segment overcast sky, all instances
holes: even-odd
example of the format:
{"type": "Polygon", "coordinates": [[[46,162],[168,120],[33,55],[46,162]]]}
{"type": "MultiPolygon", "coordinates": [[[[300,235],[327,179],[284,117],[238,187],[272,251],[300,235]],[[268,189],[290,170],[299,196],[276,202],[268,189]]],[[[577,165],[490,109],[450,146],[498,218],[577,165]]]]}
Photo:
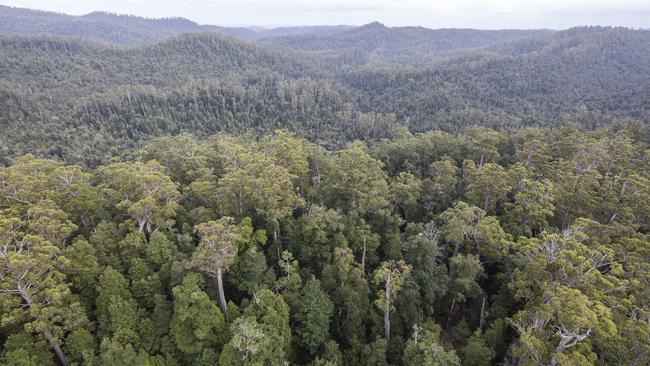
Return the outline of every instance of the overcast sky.
{"type": "Polygon", "coordinates": [[[491,29],[514,28],[543,28],[562,29],[579,25],[616,25],[639,28],[650,28],[650,0],[425,0],[113,0],[109,1],[95,0],[0,0],[3,5],[55,11],[78,15],[98,10],[150,17],[184,17],[202,24],[234,26],[250,25],[267,26],[282,26],[336,24],[361,25],[376,20],[390,26],[418,25],[431,28],[458,27],[491,29]]]}

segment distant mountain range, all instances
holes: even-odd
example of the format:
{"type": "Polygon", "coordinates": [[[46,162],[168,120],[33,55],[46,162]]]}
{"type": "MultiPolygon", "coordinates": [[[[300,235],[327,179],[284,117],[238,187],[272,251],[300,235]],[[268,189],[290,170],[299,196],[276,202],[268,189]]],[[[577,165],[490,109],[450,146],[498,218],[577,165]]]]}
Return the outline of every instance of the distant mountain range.
{"type": "Polygon", "coordinates": [[[281,37],[316,34],[327,35],[351,28],[346,26],[319,26],[287,27],[270,29],[234,27],[224,27],[209,25],[201,25],[184,18],[153,19],[127,15],[121,15],[104,12],[95,12],[80,16],[75,16],[52,12],[11,7],[0,5],[0,34],[23,35],[54,35],[68,37],[76,37],[120,44],[154,43],[183,33],[194,32],[214,32],[250,41],[262,38],[281,37]]]}
{"type": "Polygon", "coordinates": [[[650,125],[650,31],[604,27],[581,27],[563,31],[531,30],[486,31],[466,29],[429,29],[418,27],[387,27],[377,22],[359,27],[297,27],[266,30],[204,26],[182,19],[151,19],[94,12],[80,17],[0,6],[0,160],[29,152],[93,165],[152,136],[189,132],[205,136],[219,131],[260,133],[283,127],[334,149],[354,139],[370,141],[390,136],[407,127],[412,133],[436,129],[456,132],[475,125],[507,129],[554,126],[574,122],[585,128],[608,127],[629,119],[650,125]]]}

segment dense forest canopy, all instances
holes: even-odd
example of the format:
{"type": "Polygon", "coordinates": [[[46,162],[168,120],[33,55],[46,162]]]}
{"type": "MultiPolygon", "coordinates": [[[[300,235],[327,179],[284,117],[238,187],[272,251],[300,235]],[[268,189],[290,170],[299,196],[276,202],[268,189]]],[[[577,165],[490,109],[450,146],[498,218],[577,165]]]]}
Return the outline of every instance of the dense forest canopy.
{"type": "Polygon", "coordinates": [[[533,365],[644,365],[650,362],[648,288],[650,279],[650,171],[648,147],[636,124],[625,124],[612,131],[581,131],[576,125],[551,129],[522,129],[514,133],[474,127],[458,137],[438,131],[389,139],[370,147],[358,141],[334,152],[280,130],[257,139],[219,134],[200,140],[186,134],[158,138],[94,170],[27,155],[0,170],[0,243],[3,362],[10,365],[51,365],[55,362],[82,365],[179,365],[184,364],[257,365],[300,364],[323,365],[486,365],[499,363],[533,365]]]}
{"type": "Polygon", "coordinates": [[[477,366],[490,365],[649,365],[650,357],[650,30],[585,26],[561,31],[444,29],[388,27],[376,22],[360,27],[336,26],[253,29],[200,25],[184,19],[151,19],[104,13],[76,16],[0,6],[0,365],[147,365],[477,366]]]}

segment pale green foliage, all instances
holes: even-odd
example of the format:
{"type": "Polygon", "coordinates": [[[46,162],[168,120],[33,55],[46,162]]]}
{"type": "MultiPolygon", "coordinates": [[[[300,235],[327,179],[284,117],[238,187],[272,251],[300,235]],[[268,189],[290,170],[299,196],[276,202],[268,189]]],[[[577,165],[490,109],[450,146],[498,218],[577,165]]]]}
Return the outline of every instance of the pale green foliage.
{"type": "Polygon", "coordinates": [[[372,212],[387,206],[388,187],[386,174],[382,169],[382,163],[369,155],[364,144],[356,142],[346,149],[341,151],[333,157],[332,163],[323,176],[322,189],[324,196],[336,206],[347,211],[372,212]]]}
{"type": "Polygon", "coordinates": [[[441,229],[445,241],[454,245],[453,253],[455,254],[459,252],[462,247],[466,253],[480,254],[492,260],[496,260],[507,254],[509,247],[512,245],[510,236],[504,232],[496,218],[491,216],[486,216],[485,212],[477,207],[471,206],[463,202],[457,202],[453,207],[448,209],[439,216],[445,225],[441,229]]]}
{"type": "Polygon", "coordinates": [[[284,130],[276,130],[272,135],[268,135],[260,141],[259,146],[260,151],[271,158],[274,163],[287,169],[289,172],[297,177],[296,184],[301,188],[307,185],[309,166],[307,158],[309,148],[307,140],[295,138],[293,133],[288,132],[284,130]]]}
{"type": "Polygon", "coordinates": [[[390,183],[389,190],[389,195],[394,205],[401,210],[405,219],[408,219],[408,214],[416,209],[418,201],[421,199],[422,193],[422,183],[417,177],[412,174],[404,172],[401,172],[398,176],[394,177],[390,183]]]}
{"type": "Polygon", "coordinates": [[[140,232],[146,231],[149,235],[162,228],[170,226],[173,222],[177,205],[177,201],[180,196],[176,185],[165,173],[165,168],[155,161],[150,161],[146,163],[137,162],[133,163],[116,163],[98,168],[96,173],[101,181],[100,187],[102,191],[116,207],[129,214],[136,224],[140,232]]]}
{"type": "Polygon", "coordinates": [[[3,311],[0,320],[3,326],[27,321],[26,326],[39,333],[47,333],[50,343],[58,344],[62,336],[60,328],[53,323],[63,310],[63,301],[69,294],[69,286],[62,271],[69,261],[60,253],[64,243],[76,226],[66,219],[66,215],[55,207],[52,201],[41,201],[34,205],[30,206],[22,217],[17,215],[10,209],[0,210],[0,307],[3,311]]]}
{"type": "Polygon", "coordinates": [[[173,137],[159,137],[153,140],[139,150],[135,154],[141,161],[148,161],[155,160],[165,167],[167,174],[176,182],[183,184],[188,184],[193,181],[205,177],[211,173],[208,167],[208,152],[206,147],[200,144],[189,134],[181,134],[173,137]]]}
{"type": "Polygon", "coordinates": [[[523,240],[519,248],[524,258],[521,269],[516,270],[513,285],[517,296],[526,300],[528,305],[516,315],[514,324],[520,336],[521,342],[514,350],[527,364],[543,362],[566,365],[571,364],[585,364],[596,358],[589,347],[582,347],[593,342],[605,342],[617,332],[616,326],[613,322],[611,310],[603,303],[605,291],[612,289],[616,286],[618,280],[599,271],[605,266],[612,266],[612,272],[616,272],[616,264],[611,263],[611,252],[598,248],[591,248],[582,243],[585,237],[579,227],[566,230],[562,233],[547,233],[541,239],[531,239],[523,240]]]}
{"type": "Polygon", "coordinates": [[[231,327],[232,337],[224,348],[219,361],[220,365],[271,365],[282,364],[286,358],[291,334],[289,326],[289,311],[287,306],[280,295],[273,294],[270,290],[263,289],[254,294],[251,304],[245,310],[241,317],[236,320],[231,327]]]}
{"type": "Polygon", "coordinates": [[[402,260],[397,261],[391,260],[392,261],[383,262],[373,273],[373,281],[376,285],[384,287],[384,290],[378,292],[375,304],[381,311],[389,311],[393,309],[390,299],[387,299],[385,292],[386,291],[392,292],[392,295],[396,296],[402,288],[413,267],[402,260]]]}
{"type": "Polygon", "coordinates": [[[502,166],[492,163],[487,163],[477,168],[475,162],[471,161],[464,161],[463,172],[468,183],[466,189],[465,195],[468,201],[482,208],[484,211],[494,213],[496,209],[497,203],[505,199],[507,194],[512,188],[511,176],[502,166]]]}
{"type": "Polygon", "coordinates": [[[242,238],[240,228],[235,225],[233,219],[229,217],[224,217],[218,220],[200,224],[195,227],[196,232],[200,235],[201,239],[199,246],[194,253],[191,260],[191,265],[195,266],[210,276],[215,277],[222,271],[226,271],[234,263],[238,250],[238,244],[242,238]]]}
{"type": "Polygon", "coordinates": [[[534,230],[539,231],[548,227],[548,219],[553,216],[555,210],[554,201],[554,184],[549,180],[537,181],[527,178],[525,178],[518,183],[515,189],[514,203],[507,205],[508,211],[509,225],[515,234],[531,236],[534,230]]]}
{"type": "Polygon", "coordinates": [[[276,221],[290,214],[297,207],[304,205],[304,199],[299,195],[294,187],[299,177],[284,166],[280,165],[269,155],[263,152],[252,149],[245,150],[240,146],[227,144],[223,147],[226,152],[224,174],[218,181],[219,202],[224,206],[226,212],[235,216],[242,218],[247,214],[254,214],[262,216],[271,221],[276,221]]]}
{"type": "Polygon", "coordinates": [[[450,206],[455,196],[457,187],[459,180],[459,171],[454,160],[450,159],[435,161],[429,165],[428,171],[431,177],[424,180],[423,184],[423,193],[425,204],[428,209],[432,209],[439,212],[450,206]]]}
{"type": "Polygon", "coordinates": [[[439,338],[440,328],[434,324],[427,324],[423,327],[416,325],[413,326],[413,331],[411,337],[406,344],[404,352],[404,366],[458,366],[461,364],[459,359],[454,350],[446,350],[441,343],[439,338]]]}
{"type": "Polygon", "coordinates": [[[486,128],[474,127],[475,128],[470,128],[465,131],[462,150],[467,159],[476,163],[479,169],[486,163],[496,163],[500,157],[499,147],[506,141],[506,135],[505,133],[486,128]]]}

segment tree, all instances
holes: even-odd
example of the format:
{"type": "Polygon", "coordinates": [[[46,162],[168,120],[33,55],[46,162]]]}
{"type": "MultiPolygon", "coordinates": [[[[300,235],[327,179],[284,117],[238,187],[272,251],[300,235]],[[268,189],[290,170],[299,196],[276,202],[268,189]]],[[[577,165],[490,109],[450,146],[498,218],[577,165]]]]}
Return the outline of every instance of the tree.
{"type": "Polygon", "coordinates": [[[512,189],[511,177],[505,169],[498,164],[490,163],[486,163],[478,169],[473,161],[464,161],[463,173],[467,184],[465,195],[470,202],[480,207],[487,212],[495,212],[497,203],[505,199],[507,194],[512,189]]]}
{"type": "Polygon", "coordinates": [[[144,161],[148,161],[155,160],[165,167],[166,171],[173,181],[183,185],[187,185],[196,180],[211,174],[208,164],[208,150],[206,146],[199,144],[193,136],[189,134],[184,133],[173,137],[167,136],[155,138],[135,153],[138,159],[144,161]]]}
{"type": "Polygon", "coordinates": [[[536,238],[524,239],[517,245],[522,255],[521,266],[514,272],[515,278],[512,284],[517,298],[525,299],[528,305],[517,313],[513,324],[519,335],[520,342],[514,348],[515,354],[523,360],[526,365],[542,362],[553,365],[566,364],[587,364],[596,358],[589,347],[577,347],[583,343],[607,342],[616,332],[616,326],[612,320],[611,310],[603,303],[609,291],[613,291],[619,281],[612,276],[601,272],[607,266],[615,273],[617,265],[610,260],[612,253],[604,248],[591,248],[582,243],[585,237],[581,227],[568,228],[561,233],[545,233],[540,239],[536,238]]]}
{"type": "Polygon", "coordinates": [[[422,185],[420,180],[414,175],[409,173],[401,172],[398,176],[394,177],[389,186],[389,192],[392,202],[401,214],[406,221],[409,213],[413,213],[416,209],[422,194],[422,185]]]}
{"type": "Polygon", "coordinates": [[[365,151],[366,146],[359,142],[355,142],[346,149],[339,152],[334,158],[323,177],[321,187],[323,197],[335,207],[341,208],[344,212],[353,211],[364,213],[377,210],[387,206],[388,186],[386,179],[386,174],[382,169],[382,163],[374,159],[365,151]]]}
{"type": "Polygon", "coordinates": [[[478,278],[483,275],[483,268],[477,256],[471,255],[464,255],[460,254],[454,256],[449,259],[449,284],[448,293],[452,298],[447,324],[448,325],[456,303],[463,302],[467,299],[475,296],[481,293],[481,289],[477,282],[478,278]]]}
{"type": "Polygon", "coordinates": [[[335,248],[347,246],[347,241],[345,235],[345,225],[344,218],[339,212],[316,205],[309,206],[309,211],[297,220],[290,224],[287,231],[288,247],[296,256],[302,265],[314,269],[316,273],[319,273],[323,266],[331,261],[335,248]]]}
{"type": "Polygon", "coordinates": [[[463,139],[462,152],[465,157],[475,163],[475,167],[479,170],[487,163],[496,163],[500,157],[500,148],[506,141],[506,137],[505,133],[486,128],[474,127],[466,130],[463,139]]]}
{"type": "Polygon", "coordinates": [[[491,365],[491,361],[495,355],[495,351],[487,346],[483,335],[477,330],[468,340],[466,345],[461,350],[463,365],[474,366],[487,366],[491,365]]]}
{"type": "Polygon", "coordinates": [[[436,324],[428,323],[423,326],[414,324],[411,339],[408,340],[404,353],[404,365],[438,366],[458,366],[461,364],[459,359],[454,350],[446,350],[441,343],[439,339],[440,329],[436,324]]]}
{"type": "Polygon", "coordinates": [[[417,285],[419,292],[419,301],[408,300],[411,306],[417,306],[419,315],[426,319],[427,316],[433,316],[434,312],[434,305],[438,299],[446,293],[448,279],[446,266],[442,262],[444,255],[439,247],[440,234],[434,223],[431,222],[424,225],[408,224],[405,231],[406,239],[402,248],[404,260],[413,267],[411,277],[417,285]]]}
{"type": "Polygon", "coordinates": [[[96,173],[101,182],[100,186],[102,191],[116,207],[129,215],[135,222],[140,233],[145,232],[145,239],[161,228],[171,226],[177,205],[177,201],[180,195],[175,184],[164,172],[165,168],[155,161],[144,163],[139,162],[133,163],[116,163],[98,168],[96,173]]]}
{"type": "Polygon", "coordinates": [[[250,304],[244,311],[241,317],[236,320],[231,327],[232,337],[225,347],[219,359],[219,365],[276,365],[285,362],[291,336],[291,331],[289,325],[289,311],[288,307],[280,295],[275,294],[266,288],[255,293],[250,304]]]}
{"type": "Polygon", "coordinates": [[[46,200],[30,206],[23,215],[17,215],[17,209],[5,209],[0,212],[0,302],[4,310],[1,319],[5,325],[26,320],[25,327],[45,336],[61,364],[67,365],[68,361],[60,345],[64,330],[56,324],[56,318],[61,316],[63,301],[69,294],[69,288],[62,270],[68,261],[61,254],[61,249],[67,239],[76,228],[67,218],[66,214],[57,209],[52,201],[46,200]]]}
{"type": "Polygon", "coordinates": [[[456,196],[457,186],[459,182],[459,171],[454,160],[448,158],[444,160],[438,161],[431,163],[428,170],[430,177],[425,179],[422,184],[423,196],[426,208],[437,212],[441,212],[450,206],[456,196]]]}
{"type": "Polygon", "coordinates": [[[547,220],[553,216],[555,210],[554,201],[554,186],[550,180],[537,181],[530,179],[522,179],[515,189],[514,203],[505,205],[506,215],[510,220],[508,224],[515,236],[524,235],[530,236],[544,229],[548,226],[547,220]]]}
{"type": "Polygon", "coordinates": [[[0,201],[3,206],[12,206],[17,209],[24,210],[30,205],[36,204],[41,201],[49,200],[58,208],[68,214],[68,219],[74,222],[79,226],[89,225],[99,217],[103,202],[96,189],[90,183],[92,174],[82,171],[81,167],[72,165],[65,165],[53,160],[38,159],[31,155],[26,155],[16,160],[13,165],[7,168],[0,168],[0,201]]]}
{"type": "Polygon", "coordinates": [[[507,254],[509,249],[512,245],[510,236],[504,232],[496,218],[492,216],[486,216],[485,212],[478,208],[459,201],[453,207],[448,209],[439,216],[443,224],[441,232],[446,242],[453,245],[453,255],[459,254],[461,248],[464,248],[467,254],[480,254],[491,260],[498,260],[507,254]]]}
{"type": "Polygon", "coordinates": [[[368,299],[370,291],[362,269],[354,260],[354,256],[350,248],[334,248],[334,262],[325,266],[322,273],[322,283],[334,304],[334,314],[331,328],[341,341],[344,341],[346,346],[354,342],[365,340],[365,328],[364,324],[370,304],[368,299]]]}
{"type": "Polygon", "coordinates": [[[297,177],[296,183],[301,192],[305,189],[308,183],[309,164],[307,157],[309,147],[306,140],[295,138],[293,133],[283,130],[277,130],[271,135],[265,136],[260,142],[260,151],[272,159],[274,163],[287,169],[289,172],[297,177]]]}
{"type": "Polygon", "coordinates": [[[378,286],[382,286],[384,289],[378,292],[375,304],[384,314],[384,336],[386,340],[390,340],[390,315],[393,305],[394,299],[402,288],[411,271],[412,267],[402,260],[398,261],[392,260],[383,263],[374,271],[373,278],[374,283],[378,286]]]}
{"type": "Polygon", "coordinates": [[[235,150],[225,168],[225,174],[218,181],[218,191],[220,202],[229,214],[242,218],[247,214],[259,215],[267,219],[272,226],[274,239],[277,239],[279,220],[291,214],[294,209],[304,205],[304,200],[297,192],[293,185],[299,177],[291,173],[286,167],[277,164],[268,156],[263,153],[255,151],[243,151],[235,150]]]}
{"type": "Polygon", "coordinates": [[[145,323],[144,319],[139,318],[143,315],[131,292],[128,287],[128,280],[119,272],[111,267],[107,267],[100,277],[99,281],[98,294],[96,302],[99,337],[102,341],[106,339],[111,339],[111,343],[118,344],[122,346],[130,346],[137,350],[140,344],[144,343],[144,339],[141,328],[145,323]]]}
{"type": "Polygon", "coordinates": [[[190,264],[197,267],[201,271],[216,280],[219,297],[219,303],[222,313],[226,315],[227,307],[223,284],[223,273],[227,271],[234,262],[238,251],[238,243],[242,238],[240,230],[234,223],[234,219],[230,217],[224,217],[218,220],[200,224],[195,227],[196,232],[200,235],[201,239],[198,247],[192,256],[190,264]]]}
{"type": "Polygon", "coordinates": [[[210,299],[208,295],[200,288],[202,280],[200,274],[188,274],[181,284],[171,289],[174,296],[174,308],[170,326],[170,332],[173,336],[178,347],[181,351],[194,357],[198,357],[207,349],[211,349],[216,353],[227,340],[229,335],[224,316],[210,299]]]}
{"type": "Polygon", "coordinates": [[[301,299],[296,316],[296,332],[304,348],[307,349],[312,356],[316,354],[329,338],[329,330],[330,322],[333,310],[333,304],[326,293],[321,289],[320,282],[313,277],[303,286],[301,299]]]}
{"type": "Polygon", "coordinates": [[[347,215],[346,232],[345,237],[348,241],[348,245],[352,250],[360,263],[362,271],[365,275],[366,268],[375,266],[379,258],[377,252],[380,245],[381,238],[365,220],[353,214],[347,215]]]}

